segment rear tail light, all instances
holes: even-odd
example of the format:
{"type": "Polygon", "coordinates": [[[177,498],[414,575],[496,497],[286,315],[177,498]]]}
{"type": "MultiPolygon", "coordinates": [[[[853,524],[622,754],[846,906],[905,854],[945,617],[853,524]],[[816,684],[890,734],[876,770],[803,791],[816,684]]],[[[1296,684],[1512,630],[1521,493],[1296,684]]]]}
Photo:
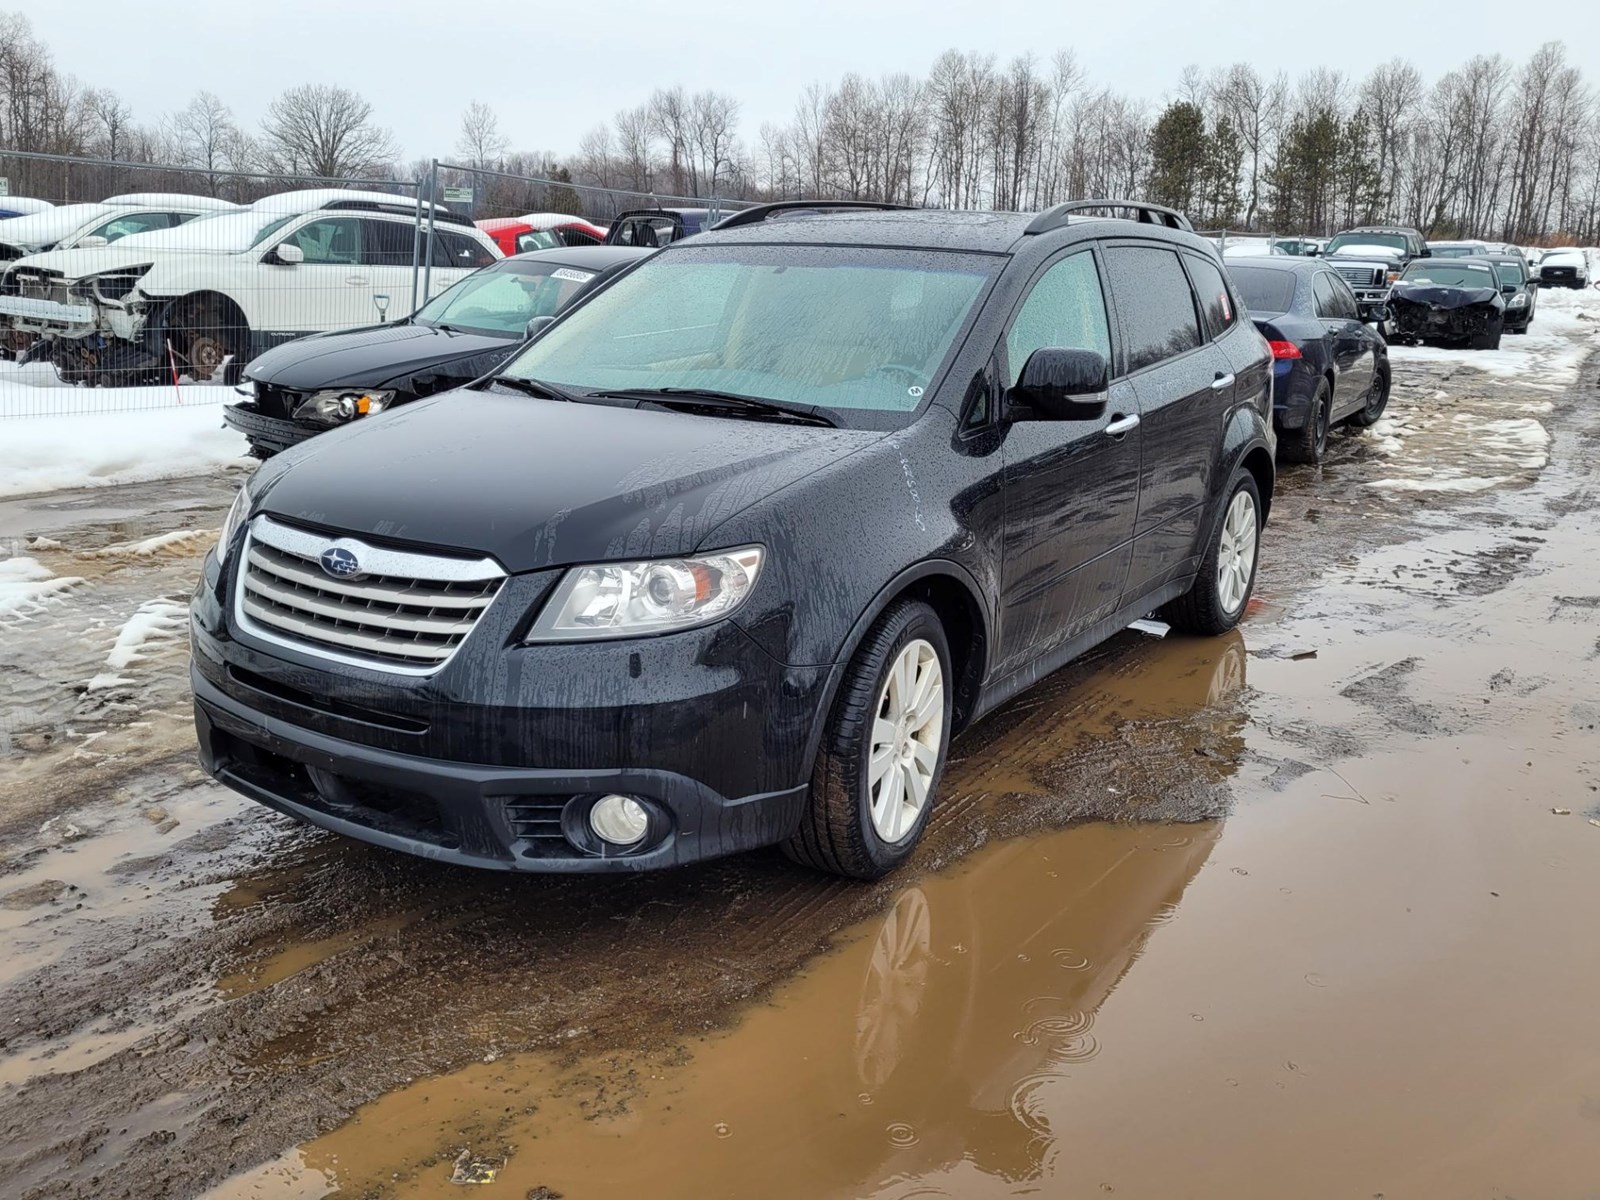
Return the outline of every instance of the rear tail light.
{"type": "Polygon", "coordinates": [[[1301,353],[1297,345],[1288,341],[1275,340],[1268,342],[1273,358],[1278,360],[1300,359],[1301,353]]]}

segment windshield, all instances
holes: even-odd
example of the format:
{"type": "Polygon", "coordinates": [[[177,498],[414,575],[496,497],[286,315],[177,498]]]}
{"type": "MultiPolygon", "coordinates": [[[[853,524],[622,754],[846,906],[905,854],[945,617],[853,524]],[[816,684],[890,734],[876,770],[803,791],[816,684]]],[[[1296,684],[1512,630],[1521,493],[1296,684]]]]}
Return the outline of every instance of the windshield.
{"type": "Polygon", "coordinates": [[[1481,288],[1493,288],[1497,286],[1488,268],[1480,265],[1427,260],[1415,262],[1408,267],[1402,276],[1403,281],[1410,283],[1431,284],[1437,286],[1474,289],[1481,288]]]}
{"type": "Polygon", "coordinates": [[[1256,267],[1230,265],[1229,273],[1240,289],[1246,308],[1255,313],[1279,314],[1288,312],[1292,305],[1297,277],[1293,272],[1256,267]]]}
{"type": "Polygon", "coordinates": [[[652,259],[561,320],[510,364],[504,374],[553,383],[570,391],[671,388],[709,390],[822,408],[841,426],[881,429],[901,427],[933,383],[995,268],[996,259],[980,255],[866,248],[686,246],[652,259]]]}
{"type": "Polygon", "coordinates": [[[1407,240],[1403,235],[1374,232],[1353,232],[1338,235],[1329,243],[1325,253],[1330,254],[1337,254],[1347,247],[1370,246],[1385,247],[1405,253],[1408,248],[1407,240]]]}
{"type": "Polygon", "coordinates": [[[1513,285],[1520,286],[1525,280],[1526,276],[1520,263],[1508,261],[1496,262],[1496,270],[1502,285],[1513,285]]]}
{"type": "Polygon", "coordinates": [[[522,335],[530,319],[541,316],[551,316],[563,308],[596,273],[553,263],[506,261],[473,274],[424,306],[413,318],[420,324],[483,332],[522,335]]]}

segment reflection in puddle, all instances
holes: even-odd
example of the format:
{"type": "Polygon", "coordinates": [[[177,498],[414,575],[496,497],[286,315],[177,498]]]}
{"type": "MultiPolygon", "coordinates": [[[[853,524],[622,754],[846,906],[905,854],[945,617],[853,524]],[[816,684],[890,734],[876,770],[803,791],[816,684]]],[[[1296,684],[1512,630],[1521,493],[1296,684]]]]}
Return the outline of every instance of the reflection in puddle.
{"type": "MultiPolygon", "coordinates": [[[[399,1194],[450,1195],[444,1163],[465,1146],[477,1154],[512,1148],[499,1179],[513,1196],[541,1187],[593,1195],[702,1195],[704,1180],[736,1177],[745,1196],[849,1195],[969,1164],[1000,1181],[1040,1179],[1053,1151],[1047,1097],[1079,1071],[1094,1069],[1100,1047],[1094,1018],[1211,853],[1222,827],[1216,822],[1182,828],[1094,825],[992,847],[949,876],[927,878],[898,892],[887,911],[730,1032],[694,1043],[687,1067],[668,1056],[598,1056],[559,1066],[537,1054],[419,1082],[374,1102],[344,1128],[303,1148],[306,1170],[354,1185],[400,1173],[399,1194]],[[661,1178],[664,1160],[683,1184],[661,1178]]],[[[259,1172],[225,1184],[218,1197],[270,1195],[259,1172]]]]}

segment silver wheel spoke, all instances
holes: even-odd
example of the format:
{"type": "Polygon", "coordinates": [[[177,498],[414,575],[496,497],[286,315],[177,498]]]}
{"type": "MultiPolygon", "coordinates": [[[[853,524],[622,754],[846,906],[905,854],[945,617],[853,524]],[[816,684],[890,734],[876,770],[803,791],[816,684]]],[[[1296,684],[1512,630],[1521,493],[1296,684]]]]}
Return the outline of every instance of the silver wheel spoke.
{"type": "Polygon", "coordinates": [[[868,805],[874,830],[884,842],[901,841],[918,823],[932,793],[936,769],[942,751],[945,728],[943,667],[936,650],[927,640],[916,639],[902,647],[886,672],[872,725],[867,766],[868,805]]]}

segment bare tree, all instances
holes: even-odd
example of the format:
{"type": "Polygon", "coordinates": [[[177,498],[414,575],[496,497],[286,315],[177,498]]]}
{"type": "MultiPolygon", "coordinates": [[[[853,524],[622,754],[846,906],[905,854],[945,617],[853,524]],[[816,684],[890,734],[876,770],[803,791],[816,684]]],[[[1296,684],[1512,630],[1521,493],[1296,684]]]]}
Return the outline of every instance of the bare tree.
{"type": "Polygon", "coordinates": [[[648,192],[653,185],[654,159],[653,137],[650,110],[646,104],[618,111],[613,120],[619,169],[627,186],[638,192],[648,192]]]}
{"type": "Polygon", "coordinates": [[[200,90],[183,110],[171,115],[163,125],[168,143],[179,164],[205,171],[211,195],[217,195],[220,180],[216,172],[237,168],[245,157],[244,136],[238,127],[230,109],[213,93],[200,90]]]}
{"type": "Polygon", "coordinates": [[[400,152],[390,132],[372,123],[372,105],[354,91],[331,85],[306,84],[286,90],[271,102],[262,124],[262,150],[274,171],[328,180],[390,171],[400,152]]]}
{"type": "Polygon", "coordinates": [[[677,194],[684,194],[692,185],[692,162],[689,149],[690,131],[690,102],[682,87],[668,89],[657,89],[650,98],[649,109],[652,133],[665,142],[668,155],[666,165],[670,188],[677,194]]]}
{"type": "Polygon", "coordinates": [[[464,165],[482,170],[499,168],[499,163],[509,146],[509,141],[500,131],[497,116],[487,104],[473,100],[462,114],[459,136],[455,148],[464,165]]]}

